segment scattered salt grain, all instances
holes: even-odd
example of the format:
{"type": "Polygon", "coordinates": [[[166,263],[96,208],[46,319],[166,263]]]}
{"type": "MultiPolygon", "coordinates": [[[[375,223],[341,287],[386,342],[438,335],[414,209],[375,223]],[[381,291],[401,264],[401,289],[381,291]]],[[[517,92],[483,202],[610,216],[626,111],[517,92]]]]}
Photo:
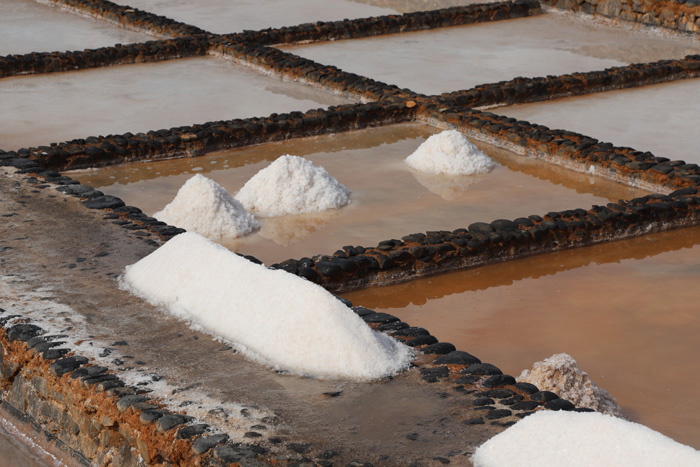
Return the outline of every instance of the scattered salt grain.
{"type": "Polygon", "coordinates": [[[645,426],[608,415],[594,412],[583,413],[560,411],[540,411],[529,416],[489,440],[478,448],[471,459],[475,467],[517,466],[522,467],[590,467],[620,466],[651,467],[663,466],[688,467],[700,465],[700,452],[691,447],[679,443],[645,426]]]}
{"type": "Polygon", "coordinates": [[[561,397],[570,401],[578,407],[590,408],[598,412],[616,416],[622,416],[621,409],[616,400],[611,394],[596,385],[591,379],[587,373],[582,370],[570,355],[561,352],[535,364],[531,370],[524,370],[517,379],[522,382],[527,382],[535,385],[541,390],[548,390],[556,393],[561,397]]]}
{"type": "Polygon", "coordinates": [[[260,227],[254,216],[247,212],[241,203],[235,199],[222,187],[212,180],[198,174],[189,179],[180,189],[173,201],[162,210],[152,216],[165,222],[200,234],[214,240],[245,236],[260,227]]]}
{"type": "Polygon", "coordinates": [[[314,166],[311,162],[301,157],[289,155],[283,155],[252,177],[235,196],[247,209],[263,217],[271,217],[287,215],[295,215],[332,209],[337,209],[347,204],[350,197],[350,191],[321,167],[314,166]]]}
{"type": "Polygon", "coordinates": [[[172,239],[153,253],[127,268],[122,280],[123,287],[158,306],[163,306],[172,314],[202,329],[238,346],[240,350],[253,359],[296,374],[328,378],[342,378],[362,380],[374,379],[393,374],[407,368],[413,352],[406,346],[384,334],[372,330],[349,308],[320,286],[281,270],[271,270],[251,262],[195,233],[187,232],[172,239]]]}
{"type": "Polygon", "coordinates": [[[412,154],[405,159],[406,164],[416,170],[433,174],[468,175],[487,173],[495,167],[495,163],[475,146],[462,134],[455,130],[447,130],[431,136],[412,154]]]}

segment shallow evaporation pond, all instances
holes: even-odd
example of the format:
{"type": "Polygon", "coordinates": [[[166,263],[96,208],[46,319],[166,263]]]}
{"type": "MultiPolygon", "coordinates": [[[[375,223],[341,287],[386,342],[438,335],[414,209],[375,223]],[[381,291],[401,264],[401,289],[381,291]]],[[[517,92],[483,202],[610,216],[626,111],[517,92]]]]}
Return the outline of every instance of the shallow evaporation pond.
{"type": "Polygon", "coordinates": [[[0,56],[15,54],[26,54],[34,52],[44,52],[92,49],[108,46],[152,40],[151,36],[123,29],[109,23],[84,17],[72,12],[43,4],[33,0],[1,0],[0,5],[0,56]]]}
{"type": "Polygon", "coordinates": [[[215,180],[233,195],[255,174],[283,154],[302,156],[323,167],[351,191],[351,203],[343,208],[310,215],[260,218],[261,230],[241,239],[220,242],[236,251],[254,255],[268,264],[291,258],[331,253],[345,245],[374,246],[380,241],[417,232],[463,228],[474,222],[503,218],[512,219],[533,214],[543,215],[550,211],[590,206],[644,195],[646,192],[590,176],[547,165],[494,147],[481,144],[482,149],[499,163],[493,171],[483,175],[450,177],[425,175],[411,170],[403,162],[429,135],[440,130],[422,124],[403,124],[368,130],[296,140],[216,153],[197,158],[141,163],[69,173],[72,177],[103,192],[116,196],[152,215],[171,201],[179,189],[189,178],[198,173],[215,180]]]}
{"type": "Polygon", "coordinates": [[[500,367],[506,373],[516,376],[535,362],[561,352],[571,354],[595,382],[616,397],[627,416],[681,442],[700,449],[700,426],[697,422],[700,405],[696,390],[700,382],[700,360],[697,337],[700,332],[700,317],[697,312],[700,299],[700,227],[690,227],[628,240],[550,254],[419,280],[406,284],[370,289],[344,294],[352,303],[393,314],[415,326],[423,326],[437,337],[500,367]]]}
{"type": "Polygon", "coordinates": [[[0,80],[0,148],[7,150],[100,135],[144,132],[199,123],[305,110],[347,103],[347,99],[302,85],[264,76],[219,58],[207,57],[178,60],[151,64],[128,65],[74,72],[11,78],[0,80]]]}
{"type": "Polygon", "coordinates": [[[540,16],[360,39],[284,47],[285,50],[322,63],[332,64],[344,70],[426,94],[435,94],[466,89],[480,84],[512,79],[519,76],[543,76],[596,70],[633,63],[685,57],[700,52],[700,43],[689,37],[630,26],[598,22],[592,19],[567,13],[554,12],[540,16]]]}
{"type": "Polygon", "coordinates": [[[344,0],[199,0],[195,2],[188,0],[116,0],[115,3],[145,10],[196,26],[214,33],[225,34],[239,32],[246,30],[257,30],[272,27],[293,26],[309,22],[342,20],[346,18],[357,18],[397,13],[394,8],[388,8],[344,0]]]}
{"type": "Polygon", "coordinates": [[[622,146],[629,146],[641,151],[651,151],[653,155],[700,164],[700,134],[697,130],[700,125],[700,115],[697,110],[700,105],[700,78],[625,90],[614,91],[572,98],[500,108],[495,112],[522,120],[527,120],[555,128],[565,128],[622,146]]]}

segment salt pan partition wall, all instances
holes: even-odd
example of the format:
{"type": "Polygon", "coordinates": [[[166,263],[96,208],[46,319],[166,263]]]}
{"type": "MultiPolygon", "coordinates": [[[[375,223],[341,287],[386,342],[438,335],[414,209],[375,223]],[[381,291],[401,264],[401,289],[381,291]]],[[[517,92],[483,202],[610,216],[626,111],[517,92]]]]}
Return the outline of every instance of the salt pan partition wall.
{"type": "MultiPolygon", "coordinates": [[[[427,96],[305,59],[272,46],[279,44],[352,38],[523,17],[541,13],[540,4],[532,1],[485,4],[428,12],[313,24],[224,35],[212,34],[202,29],[142,11],[99,0],[62,0],[53,3],[160,37],[157,41],[76,52],[45,53],[0,57],[0,75],[20,80],[19,75],[158,61],[214,54],[266,73],[316,86],[363,102],[306,111],[194,124],[139,133],[99,136],[8,151],[1,154],[3,164],[17,168],[29,183],[50,187],[82,199],[84,205],[143,239],[147,251],[182,231],[163,224],[116,198],[76,183],[53,170],[101,166],[131,160],[199,155],[216,150],[286,139],[417,120],[443,127],[454,127],[468,135],[509,147],[523,154],[654,189],[661,194],[585,209],[546,213],[525,213],[517,219],[473,223],[461,229],[398,236],[370,248],[352,246],[305,261],[289,260],[277,266],[336,291],[391,282],[444,271],[697,223],[699,167],[600,141],[592,137],[475,110],[475,106],[534,101],[555,96],[579,94],[697,76],[700,60],[697,56],[593,72],[534,79],[521,78],[438,96],[427,96]]],[[[52,388],[67,388],[68,379],[81,380],[88,398],[92,391],[104,391],[104,410],[124,414],[124,439],[146,460],[186,463],[199,456],[220,464],[254,458],[269,461],[274,454],[259,443],[226,443],[225,438],[205,435],[203,426],[193,424],[184,414],[163,411],[115,375],[120,369],[90,370],[87,359],[69,355],[50,338],[37,338],[43,329],[8,317],[2,348],[11,350],[13,356],[3,368],[3,376],[29,371],[51,372],[52,388]]],[[[451,388],[468,402],[477,394],[500,400],[487,405],[484,416],[460,420],[489,430],[499,430],[535,408],[573,409],[572,404],[516,382],[508,375],[467,372],[479,360],[393,317],[357,307],[356,312],[374,327],[409,343],[423,354],[417,362],[421,378],[439,388],[451,388]]],[[[67,446],[95,460],[106,448],[86,452],[81,444],[89,435],[59,429],[67,446]]],[[[288,443],[284,456],[298,460],[304,452],[321,459],[322,450],[316,445],[304,448],[288,443]]],[[[98,433],[114,431],[113,425],[101,424],[98,433]]],[[[343,459],[354,461],[351,450],[343,448],[343,459]]],[[[41,393],[49,406],[56,401],[41,393]]]]}

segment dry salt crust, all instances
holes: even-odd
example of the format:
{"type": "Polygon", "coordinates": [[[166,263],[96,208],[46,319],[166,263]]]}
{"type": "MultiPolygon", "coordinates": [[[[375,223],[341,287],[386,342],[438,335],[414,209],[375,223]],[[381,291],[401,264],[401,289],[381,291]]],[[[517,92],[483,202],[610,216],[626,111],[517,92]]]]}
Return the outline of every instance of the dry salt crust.
{"type": "Polygon", "coordinates": [[[173,200],[162,210],[154,214],[154,217],[162,221],[197,233],[213,240],[219,240],[223,238],[236,238],[244,236],[260,228],[254,216],[247,212],[241,203],[235,199],[222,187],[214,181],[199,174],[192,177],[182,186],[173,200]]]}
{"type": "Polygon", "coordinates": [[[700,465],[700,451],[679,443],[645,426],[608,415],[593,412],[583,413],[560,411],[541,411],[527,417],[505,431],[495,436],[478,448],[471,459],[475,467],[499,467],[503,466],[536,467],[569,467],[612,466],[656,467],[660,466],[693,467],[700,465]]]}
{"type": "Polygon", "coordinates": [[[347,204],[350,200],[350,191],[321,167],[314,166],[311,162],[301,157],[289,155],[283,155],[252,177],[235,196],[247,210],[263,217],[272,217],[288,215],[297,215],[339,208],[347,204]]]}
{"type": "Polygon", "coordinates": [[[320,286],[281,270],[271,270],[251,262],[195,233],[188,232],[177,236],[148,256],[127,268],[123,278],[124,288],[156,305],[165,307],[172,314],[237,346],[249,358],[295,374],[326,378],[369,380],[391,375],[407,368],[414,354],[409,348],[384,334],[373,331],[349,308],[320,286]]]}
{"type": "Polygon", "coordinates": [[[493,169],[496,165],[493,161],[468,140],[463,134],[455,130],[447,130],[431,136],[417,148],[415,152],[405,159],[407,165],[416,170],[433,174],[462,175],[484,174],[493,169]]]}
{"type": "Polygon", "coordinates": [[[582,370],[570,355],[561,352],[534,364],[532,370],[524,370],[516,380],[533,384],[542,390],[548,390],[556,393],[561,397],[570,401],[579,407],[589,408],[602,413],[622,417],[622,410],[614,397],[609,393],[595,384],[587,373],[582,370]]]}

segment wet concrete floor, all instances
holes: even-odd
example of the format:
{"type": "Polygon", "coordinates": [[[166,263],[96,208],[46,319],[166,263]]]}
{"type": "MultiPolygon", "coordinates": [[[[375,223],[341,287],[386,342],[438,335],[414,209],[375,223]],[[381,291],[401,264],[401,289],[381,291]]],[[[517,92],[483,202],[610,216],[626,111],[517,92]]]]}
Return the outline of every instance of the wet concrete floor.
{"type": "Polygon", "coordinates": [[[71,172],[73,178],[105,193],[116,196],[152,215],[171,201],[185,181],[197,173],[213,179],[234,195],[248,179],[279,156],[288,153],[304,157],[325,169],[352,191],[351,204],[340,209],[308,215],[259,219],[263,228],[259,232],[240,239],[224,239],[221,243],[234,250],[253,255],[268,264],[294,258],[332,253],[344,245],[372,247],[382,240],[399,237],[415,232],[462,228],[474,222],[517,217],[579,207],[587,209],[593,205],[642,196],[648,193],[596,177],[552,166],[481,143],[481,148],[499,164],[491,173],[472,176],[433,176],[410,170],[403,161],[430,135],[441,130],[418,123],[391,126],[327,136],[301,139],[211,154],[196,158],[132,164],[71,172]]]}
{"type": "Polygon", "coordinates": [[[345,98],[305,86],[264,76],[220,58],[203,57],[148,64],[138,64],[53,74],[7,78],[0,80],[0,149],[11,150],[94,136],[131,132],[135,133],[207,122],[306,110],[350,102],[345,98]],[[42,122],[39,130],[36,124],[38,118],[42,122]]]}
{"type": "Polygon", "coordinates": [[[430,329],[438,339],[450,342],[498,366],[505,372],[516,376],[536,362],[560,352],[571,354],[596,383],[616,397],[628,417],[685,444],[700,448],[700,426],[696,418],[700,408],[696,389],[700,381],[700,362],[697,337],[700,332],[700,319],[698,313],[700,270],[700,227],[692,227],[579,249],[560,252],[414,281],[408,284],[384,287],[343,294],[355,303],[394,314],[402,319],[430,329]]]}
{"type": "Polygon", "coordinates": [[[92,49],[114,45],[118,43],[124,44],[152,40],[153,37],[140,33],[123,29],[111,24],[82,17],[74,13],[31,0],[1,0],[0,5],[0,56],[15,54],[26,54],[34,52],[44,52],[92,49]]]}
{"type": "Polygon", "coordinates": [[[700,43],[694,39],[684,35],[665,33],[624,25],[612,24],[566,13],[554,12],[540,16],[377,37],[284,47],[288,51],[321,63],[334,65],[344,70],[426,94],[436,94],[466,89],[481,84],[509,80],[519,76],[532,77],[598,70],[609,67],[664,59],[679,58],[700,52],[700,43]]]}
{"type": "MultiPolygon", "coordinates": [[[[460,465],[468,462],[467,457],[476,446],[504,428],[490,425],[464,425],[464,421],[478,414],[465,397],[440,383],[421,383],[416,370],[406,372],[391,379],[369,383],[310,379],[280,374],[249,362],[230,351],[222,351],[222,345],[119,289],[114,276],[154,249],[128,231],[101,219],[103,213],[85,210],[75,199],[65,197],[51,188],[36,189],[3,170],[0,179],[0,215],[10,215],[0,227],[0,277],[44,291],[44,300],[71,307],[74,312],[40,313],[38,320],[62,319],[63,314],[73,323],[83,322],[94,348],[108,347],[115,340],[127,340],[130,360],[146,362],[135,370],[115,369],[116,373],[135,371],[145,375],[156,374],[165,378],[154,387],[155,393],[177,398],[181,392],[195,391],[200,399],[214,400],[215,404],[240,403],[274,415],[266,433],[289,441],[309,443],[313,449],[332,449],[339,452],[338,461],[367,461],[390,465],[404,465],[419,459],[430,465],[435,457],[455,458],[460,465]],[[322,393],[342,391],[340,397],[328,398],[322,393]],[[85,258],[75,268],[77,258],[85,258]]],[[[29,293],[15,285],[16,293],[9,292],[0,297],[0,306],[16,314],[29,293]]],[[[225,428],[228,422],[206,419],[212,412],[203,412],[204,421],[225,428]]],[[[249,419],[248,424],[260,423],[249,419]]]]}
{"type": "Polygon", "coordinates": [[[601,140],[612,142],[616,145],[633,147],[641,151],[651,151],[653,155],[700,164],[700,134],[696,130],[700,125],[700,115],[697,110],[700,103],[700,78],[639,88],[607,92],[584,96],[530,104],[498,108],[495,112],[519,119],[535,122],[554,128],[574,129],[580,133],[594,136],[601,140]]]}

